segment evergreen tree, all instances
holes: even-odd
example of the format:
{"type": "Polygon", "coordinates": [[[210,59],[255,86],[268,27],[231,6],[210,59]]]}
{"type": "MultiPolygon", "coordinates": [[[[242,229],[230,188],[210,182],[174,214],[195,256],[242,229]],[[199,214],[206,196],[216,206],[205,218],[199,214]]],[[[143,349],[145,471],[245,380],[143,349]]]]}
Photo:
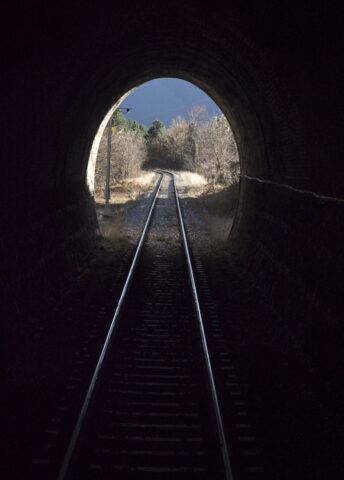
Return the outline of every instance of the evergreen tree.
{"type": "Polygon", "coordinates": [[[115,129],[117,130],[128,130],[128,123],[124,116],[124,115],[121,110],[117,109],[116,109],[113,114],[112,117],[112,126],[117,128],[115,129]]]}
{"type": "Polygon", "coordinates": [[[148,140],[151,140],[157,138],[161,135],[165,128],[165,127],[162,121],[160,120],[154,120],[152,123],[152,124],[148,131],[148,140]]]}
{"type": "Polygon", "coordinates": [[[130,120],[127,122],[128,130],[134,131],[141,140],[145,141],[147,136],[147,128],[144,124],[140,124],[135,120],[130,120]]]}
{"type": "Polygon", "coordinates": [[[147,127],[143,124],[140,124],[139,127],[139,134],[144,141],[146,141],[148,136],[148,131],[147,127]]]}

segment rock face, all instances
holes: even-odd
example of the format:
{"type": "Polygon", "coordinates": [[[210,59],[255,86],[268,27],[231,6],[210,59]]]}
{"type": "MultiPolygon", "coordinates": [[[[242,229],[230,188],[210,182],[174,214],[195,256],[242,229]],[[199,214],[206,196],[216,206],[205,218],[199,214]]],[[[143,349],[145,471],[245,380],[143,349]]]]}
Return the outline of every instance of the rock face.
{"type": "Polygon", "coordinates": [[[56,293],[83,261],[93,245],[97,226],[91,192],[87,186],[86,173],[93,140],[104,117],[111,107],[132,88],[154,78],[171,76],[191,81],[214,99],[231,122],[239,148],[242,172],[239,207],[228,244],[236,269],[249,276],[260,291],[262,300],[283,316],[298,337],[307,357],[319,370],[319,382],[326,379],[326,389],[331,390],[338,379],[334,371],[329,377],[326,370],[334,363],[340,372],[342,330],[343,212],[342,151],[342,132],[343,88],[339,79],[343,73],[343,33],[339,21],[340,13],[315,4],[310,11],[303,1],[294,9],[290,3],[283,7],[277,2],[230,2],[222,7],[201,3],[196,7],[174,2],[133,2],[129,4],[81,6],[69,4],[67,9],[44,2],[23,6],[22,2],[11,2],[2,7],[3,69],[1,114],[3,118],[1,190],[3,201],[1,212],[1,251],[3,260],[0,277],[7,315],[2,324],[5,343],[12,346],[18,331],[25,331],[25,315],[34,312],[42,297],[56,293]]]}

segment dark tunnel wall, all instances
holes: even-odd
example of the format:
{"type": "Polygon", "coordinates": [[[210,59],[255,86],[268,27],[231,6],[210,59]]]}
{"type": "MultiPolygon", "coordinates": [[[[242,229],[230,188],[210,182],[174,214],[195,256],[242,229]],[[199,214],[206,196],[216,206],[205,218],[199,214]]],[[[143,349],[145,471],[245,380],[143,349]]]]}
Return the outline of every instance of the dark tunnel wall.
{"type": "Polygon", "coordinates": [[[77,267],[81,267],[95,240],[96,222],[91,196],[86,183],[86,170],[93,139],[104,116],[114,103],[131,88],[158,76],[173,76],[192,81],[212,96],[230,120],[238,143],[242,167],[239,209],[228,245],[235,268],[252,280],[252,285],[259,290],[263,301],[282,314],[309,357],[318,365],[329,352],[336,361],[340,361],[341,318],[343,197],[341,146],[342,140],[342,33],[337,22],[338,15],[325,2],[315,5],[299,1],[297,8],[273,2],[232,2],[224,7],[201,4],[196,7],[173,1],[166,4],[132,2],[128,5],[96,5],[92,8],[74,3],[65,9],[61,3],[53,9],[48,3],[11,2],[10,6],[3,5],[2,105],[1,248],[3,261],[0,276],[7,321],[3,322],[3,339],[16,338],[16,331],[25,329],[25,317],[33,314],[43,296],[58,295],[77,267]]]}

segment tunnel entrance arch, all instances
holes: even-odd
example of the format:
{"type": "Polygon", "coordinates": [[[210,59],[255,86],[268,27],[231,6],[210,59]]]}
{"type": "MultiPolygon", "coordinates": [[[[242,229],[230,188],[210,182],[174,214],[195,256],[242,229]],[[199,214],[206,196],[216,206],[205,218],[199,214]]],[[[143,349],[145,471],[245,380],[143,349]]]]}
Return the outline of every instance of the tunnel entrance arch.
{"type": "Polygon", "coordinates": [[[227,119],[231,126],[237,146],[242,172],[247,172],[251,165],[256,166],[255,173],[259,170],[261,175],[262,168],[267,171],[265,148],[262,134],[258,119],[242,89],[236,81],[229,75],[230,87],[229,85],[227,94],[221,81],[218,87],[212,85],[209,79],[202,79],[202,73],[198,75],[190,72],[190,67],[182,71],[173,68],[173,66],[162,67],[159,64],[152,73],[136,71],[132,80],[128,83],[129,89],[126,91],[122,91],[120,96],[107,112],[101,122],[94,139],[91,149],[87,169],[87,181],[88,189],[93,197],[94,191],[94,182],[97,154],[101,138],[104,132],[109,119],[114,111],[133,90],[148,81],[160,78],[178,78],[189,82],[201,89],[204,92],[216,103],[227,119]]]}
{"type": "MultiPolygon", "coordinates": [[[[252,272],[252,266],[258,258],[256,274],[261,275],[259,282],[269,291],[270,273],[266,279],[262,265],[266,261],[275,265],[275,256],[280,257],[281,249],[277,247],[278,243],[266,245],[267,232],[279,223],[274,213],[260,214],[270,202],[277,205],[279,193],[271,188],[266,192],[267,181],[293,183],[297,186],[306,186],[295,170],[299,152],[293,147],[293,142],[297,142],[297,136],[293,136],[293,131],[299,129],[298,136],[302,135],[302,128],[298,126],[298,117],[291,101],[289,109],[285,108],[288,96],[282,83],[277,81],[272,65],[262,53],[233,28],[229,36],[215,30],[208,31],[206,36],[199,36],[198,26],[191,23],[189,32],[182,37],[174,29],[166,31],[164,36],[153,34],[143,42],[134,42],[129,45],[121,59],[112,57],[109,50],[99,63],[97,72],[91,76],[82,94],[73,103],[73,108],[69,116],[83,119],[82,123],[65,122],[63,134],[67,150],[64,154],[68,168],[73,171],[71,177],[80,179],[86,187],[91,201],[88,208],[94,211],[93,199],[95,158],[100,137],[105,128],[108,118],[119,103],[131,90],[152,79],[175,77],[191,82],[205,92],[219,107],[231,125],[238,149],[242,177],[240,182],[238,207],[229,241],[229,248],[238,267],[252,272]],[[253,177],[264,182],[258,185],[251,181],[253,177]],[[256,236],[257,228],[263,237],[256,236]],[[266,200],[271,193],[274,200],[266,200]]],[[[285,258],[279,258],[278,262],[285,263],[285,258]]],[[[284,278],[282,282],[291,280],[284,278]]]]}
{"type": "MultiPolygon", "coordinates": [[[[245,109],[241,110],[235,105],[231,107],[232,103],[232,99],[227,99],[218,94],[213,88],[206,85],[192,75],[183,73],[177,76],[172,73],[167,78],[179,78],[187,81],[198,87],[212,98],[218,106],[229,122],[233,131],[239,152],[239,157],[241,160],[241,152],[246,157],[245,152],[253,150],[257,152],[257,145],[263,146],[262,138],[256,138],[261,136],[257,120],[252,116],[245,119],[247,112],[245,109]],[[250,124],[255,125],[255,131],[250,133],[244,131],[250,128],[250,124]],[[250,143],[253,145],[246,145],[250,143]]],[[[95,167],[100,140],[103,135],[109,119],[113,113],[130,94],[135,89],[144,83],[163,77],[157,73],[156,75],[148,76],[134,85],[116,101],[107,112],[100,124],[91,147],[87,169],[87,185],[92,195],[94,191],[94,183],[95,167]]],[[[259,153],[263,158],[263,151],[259,153]]],[[[252,163],[252,155],[250,160],[252,163]]],[[[245,163],[245,160],[240,162],[245,163]]]]}

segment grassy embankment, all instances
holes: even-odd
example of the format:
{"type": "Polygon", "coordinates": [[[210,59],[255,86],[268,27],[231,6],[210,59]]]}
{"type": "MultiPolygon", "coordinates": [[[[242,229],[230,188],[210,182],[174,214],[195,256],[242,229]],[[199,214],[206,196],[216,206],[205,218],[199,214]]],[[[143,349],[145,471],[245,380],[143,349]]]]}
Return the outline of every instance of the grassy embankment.
{"type": "Polygon", "coordinates": [[[202,212],[206,222],[212,240],[217,242],[226,241],[230,232],[233,222],[237,205],[238,194],[239,192],[238,183],[227,186],[220,184],[216,184],[214,188],[211,182],[207,181],[205,177],[201,175],[189,172],[177,172],[182,179],[188,197],[186,203],[189,207],[202,212]]]}

